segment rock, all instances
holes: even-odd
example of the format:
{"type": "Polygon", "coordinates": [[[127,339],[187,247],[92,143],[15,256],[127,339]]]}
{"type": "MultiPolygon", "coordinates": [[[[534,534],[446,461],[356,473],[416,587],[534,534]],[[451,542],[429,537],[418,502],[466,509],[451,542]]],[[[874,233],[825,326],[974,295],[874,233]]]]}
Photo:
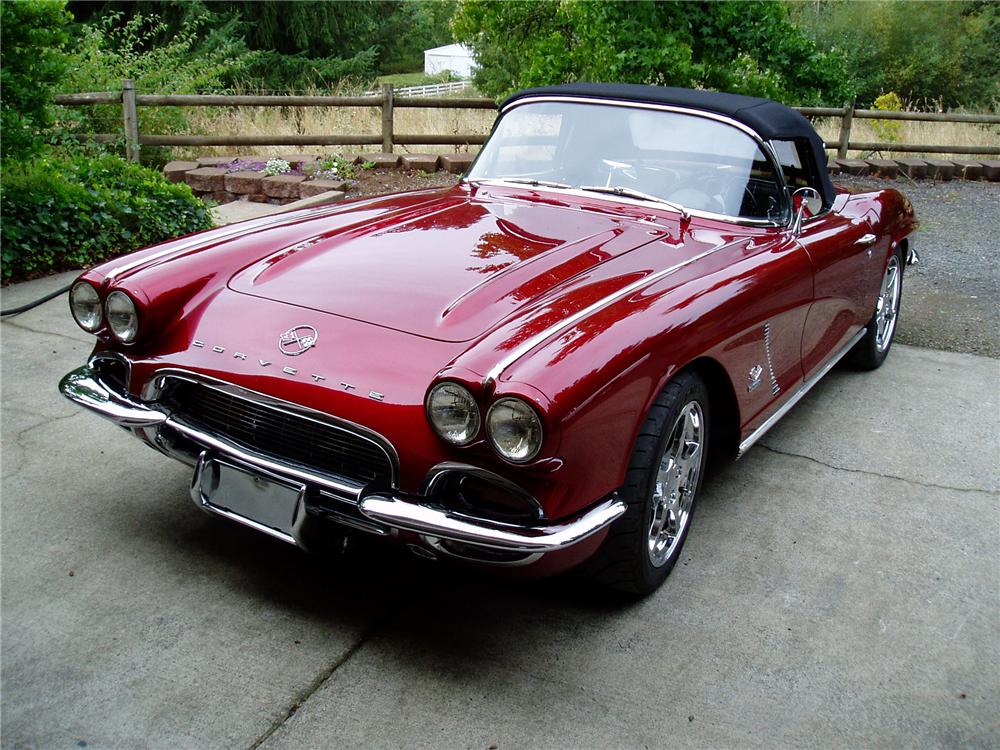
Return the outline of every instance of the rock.
{"type": "Polygon", "coordinates": [[[869,165],[864,161],[852,159],[841,159],[839,158],[835,160],[835,164],[840,167],[842,173],[849,175],[860,176],[868,175],[870,170],[869,165]]]}
{"type": "Polygon", "coordinates": [[[841,167],[834,162],[829,162],[827,166],[828,174],[831,176],[836,176],[841,174],[841,167]]]}
{"type": "Polygon", "coordinates": [[[994,182],[1000,181],[1000,160],[988,160],[982,162],[983,168],[983,176],[986,180],[994,182]]]}
{"type": "Polygon", "coordinates": [[[442,155],[439,159],[441,167],[448,172],[454,174],[460,174],[465,172],[472,163],[475,158],[475,154],[456,154],[442,155]]]}
{"type": "Polygon", "coordinates": [[[932,179],[942,180],[947,181],[953,178],[955,171],[955,165],[950,161],[935,159],[927,159],[926,162],[928,166],[927,176],[932,179]]]}
{"type": "MultiPolygon", "coordinates": [[[[306,197],[304,193],[302,198],[295,202],[293,208],[303,208],[315,205],[319,205],[339,201],[344,199],[346,195],[343,191],[330,190],[311,196],[306,197]]],[[[304,187],[308,183],[302,183],[304,187]]]]}
{"type": "Polygon", "coordinates": [[[376,168],[393,168],[397,166],[400,158],[398,155],[387,153],[363,153],[355,157],[354,162],[356,164],[370,162],[374,163],[376,168]]]}
{"type": "Polygon", "coordinates": [[[275,198],[287,198],[296,199],[299,197],[300,185],[305,179],[305,175],[282,174],[263,178],[261,183],[262,191],[265,195],[275,198]]]}
{"type": "Polygon", "coordinates": [[[870,169],[872,175],[893,179],[898,176],[899,166],[895,161],[884,159],[868,159],[866,162],[870,169]]]}
{"type": "Polygon", "coordinates": [[[293,169],[303,164],[314,162],[320,158],[316,155],[310,154],[289,154],[278,157],[288,162],[293,169]]]}
{"type": "Polygon", "coordinates": [[[260,193],[262,189],[261,184],[264,177],[263,173],[254,171],[238,171],[225,174],[225,189],[233,193],[242,194],[247,194],[260,193]]]}
{"type": "Polygon", "coordinates": [[[199,167],[198,163],[193,161],[171,161],[164,166],[163,171],[164,176],[171,182],[185,182],[184,174],[199,167]]]}
{"type": "Polygon", "coordinates": [[[438,156],[434,154],[409,154],[401,156],[400,162],[403,168],[409,170],[417,170],[427,172],[433,172],[437,170],[438,156]]]}
{"type": "Polygon", "coordinates": [[[984,173],[984,166],[981,162],[975,161],[957,160],[952,162],[956,168],[956,177],[965,180],[975,181],[981,179],[984,173]]]}
{"type": "Polygon", "coordinates": [[[189,171],[185,175],[185,180],[195,191],[212,192],[225,190],[225,180],[226,170],[214,167],[202,167],[189,171]]]}
{"type": "Polygon", "coordinates": [[[927,166],[925,160],[915,159],[897,159],[901,173],[915,179],[920,178],[925,176],[927,172],[927,166]]]}
{"type": "Polygon", "coordinates": [[[221,204],[232,202],[237,197],[234,193],[223,190],[221,191],[216,191],[212,193],[212,199],[221,204]]]}
{"type": "Polygon", "coordinates": [[[265,203],[269,202],[270,198],[262,193],[252,194],[247,196],[247,198],[250,202],[261,203],[265,203]]]}
{"type": "Polygon", "coordinates": [[[303,198],[309,197],[332,191],[336,191],[342,193],[346,191],[347,183],[343,181],[333,180],[314,180],[301,183],[299,195],[303,198]]]}
{"type": "Polygon", "coordinates": [[[239,157],[229,156],[217,156],[213,157],[198,157],[196,160],[199,166],[204,167],[215,167],[229,164],[239,157]]]}

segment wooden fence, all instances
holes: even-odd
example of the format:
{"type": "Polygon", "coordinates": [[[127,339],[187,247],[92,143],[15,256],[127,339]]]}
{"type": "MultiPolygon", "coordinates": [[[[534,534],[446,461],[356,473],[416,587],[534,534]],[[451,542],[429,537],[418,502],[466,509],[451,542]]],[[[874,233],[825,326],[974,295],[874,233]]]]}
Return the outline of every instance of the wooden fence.
{"type": "MultiPolygon", "coordinates": [[[[476,145],[484,143],[487,136],[480,134],[415,135],[394,133],[394,110],[399,108],[497,109],[496,101],[485,98],[434,98],[397,95],[392,84],[383,84],[380,94],[368,96],[222,95],[154,95],[137,93],[132,80],[125,80],[119,92],[82,93],[57,95],[54,103],[65,106],[121,105],[126,156],[138,162],[140,146],[246,146],[377,145],[386,153],[391,153],[395,145],[476,145]],[[160,135],[139,133],[137,111],[139,106],[284,107],[368,107],[381,109],[381,133],[369,135],[221,136],[203,135],[160,135]]],[[[902,112],[858,109],[847,105],[841,108],[801,107],[795,108],[808,117],[840,117],[840,132],[837,140],[825,143],[828,150],[836,150],[838,158],[846,157],[848,150],[1000,155],[1000,146],[933,145],[886,142],[858,142],[850,139],[854,119],[925,121],[1000,125],[1000,115],[923,112],[902,112]]],[[[90,134],[81,138],[105,142],[121,139],[120,134],[90,134]]]]}

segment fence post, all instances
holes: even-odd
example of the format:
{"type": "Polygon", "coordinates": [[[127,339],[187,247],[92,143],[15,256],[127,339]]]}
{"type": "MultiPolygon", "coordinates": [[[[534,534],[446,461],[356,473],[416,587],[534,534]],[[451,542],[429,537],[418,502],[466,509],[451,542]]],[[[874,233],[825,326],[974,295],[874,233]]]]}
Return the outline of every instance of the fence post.
{"type": "Polygon", "coordinates": [[[136,94],[133,80],[126,79],[122,81],[122,102],[126,158],[133,162],[140,162],[140,151],[136,104],[136,94]]]}
{"type": "Polygon", "coordinates": [[[382,152],[391,154],[393,150],[394,106],[393,107],[394,88],[393,84],[389,83],[382,84],[382,152]]]}
{"type": "Polygon", "coordinates": [[[849,143],[854,113],[854,102],[844,103],[844,113],[842,117],[840,134],[837,153],[837,157],[842,159],[847,157],[849,143]]]}

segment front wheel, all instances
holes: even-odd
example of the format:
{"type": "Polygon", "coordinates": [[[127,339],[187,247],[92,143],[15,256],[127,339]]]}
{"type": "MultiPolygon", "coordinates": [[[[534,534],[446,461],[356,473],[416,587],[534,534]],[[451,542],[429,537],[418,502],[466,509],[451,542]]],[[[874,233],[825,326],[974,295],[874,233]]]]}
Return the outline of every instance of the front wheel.
{"type": "Polygon", "coordinates": [[[652,592],[663,582],[677,561],[689,530],[706,463],[710,415],[708,393],[704,383],[694,372],[682,372],[663,388],[646,417],[634,447],[622,495],[628,510],[611,526],[606,540],[583,569],[584,575],[600,585],[627,593],[644,595],[652,592]]]}
{"type": "Polygon", "coordinates": [[[850,352],[850,363],[860,369],[875,369],[883,363],[889,352],[894,336],[900,308],[902,287],[902,264],[899,252],[890,256],[884,272],[873,315],[867,326],[867,333],[850,352]]]}

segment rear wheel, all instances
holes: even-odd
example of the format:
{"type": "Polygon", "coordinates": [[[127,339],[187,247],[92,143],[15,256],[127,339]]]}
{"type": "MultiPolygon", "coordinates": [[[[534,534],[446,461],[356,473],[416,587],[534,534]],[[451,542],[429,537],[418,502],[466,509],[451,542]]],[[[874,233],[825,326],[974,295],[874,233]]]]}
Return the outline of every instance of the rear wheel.
{"type": "Polygon", "coordinates": [[[583,570],[585,575],[602,586],[629,593],[643,595],[650,593],[662,583],[677,561],[689,530],[706,463],[710,417],[708,391],[703,381],[694,372],[682,372],[663,388],[647,415],[634,447],[622,495],[628,509],[611,527],[607,538],[583,570]]]}
{"type": "Polygon", "coordinates": [[[902,287],[902,272],[903,266],[900,253],[894,253],[889,259],[884,272],[873,315],[867,326],[867,333],[850,352],[850,363],[860,369],[874,369],[880,366],[888,355],[894,336],[900,308],[902,287]]]}

